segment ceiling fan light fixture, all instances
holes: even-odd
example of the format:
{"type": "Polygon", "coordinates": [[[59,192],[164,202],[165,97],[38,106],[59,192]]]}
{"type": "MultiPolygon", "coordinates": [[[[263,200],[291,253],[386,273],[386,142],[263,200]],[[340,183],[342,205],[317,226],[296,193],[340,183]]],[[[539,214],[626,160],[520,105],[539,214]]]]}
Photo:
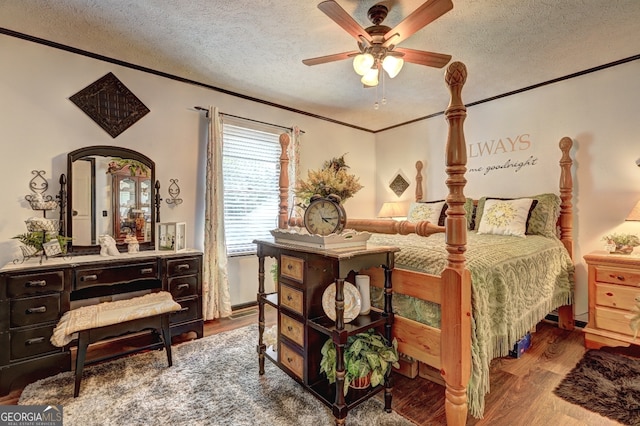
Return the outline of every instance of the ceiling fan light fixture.
{"type": "Polygon", "coordinates": [[[389,55],[385,57],[382,63],[382,68],[386,71],[390,78],[393,78],[398,75],[398,74],[402,68],[404,63],[403,59],[398,57],[389,55]]]}
{"type": "Polygon", "coordinates": [[[355,72],[359,75],[364,76],[371,68],[374,64],[375,58],[369,53],[363,53],[356,55],[353,61],[353,65],[355,72]]]}
{"type": "Polygon", "coordinates": [[[366,85],[367,86],[377,86],[379,82],[378,79],[378,75],[379,73],[378,68],[370,68],[366,72],[361,79],[362,84],[366,85]]]}

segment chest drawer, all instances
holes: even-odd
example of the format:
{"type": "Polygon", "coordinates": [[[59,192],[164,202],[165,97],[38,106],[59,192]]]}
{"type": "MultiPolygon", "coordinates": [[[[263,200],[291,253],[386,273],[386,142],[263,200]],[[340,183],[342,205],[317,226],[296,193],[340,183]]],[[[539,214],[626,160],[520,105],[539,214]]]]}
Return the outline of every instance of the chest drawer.
{"type": "Polygon", "coordinates": [[[172,312],[169,319],[170,324],[174,324],[197,319],[201,317],[201,307],[200,298],[194,298],[186,300],[178,301],[182,308],[180,310],[172,312]]]}
{"type": "Polygon", "coordinates": [[[50,352],[60,351],[61,349],[51,344],[50,339],[53,333],[54,325],[50,325],[41,327],[18,331],[12,331],[11,336],[10,351],[12,360],[30,357],[50,352]]]}
{"type": "Polygon", "coordinates": [[[640,271],[635,269],[629,269],[616,267],[600,266],[596,266],[596,281],[600,282],[626,285],[640,287],[640,271]]]}
{"type": "Polygon", "coordinates": [[[627,286],[610,284],[596,283],[596,292],[595,299],[596,305],[606,306],[626,310],[630,310],[636,305],[635,297],[640,296],[640,288],[636,288],[627,286]]]}
{"type": "Polygon", "coordinates": [[[597,306],[595,310],[595,316],[596,326],[598,329],[607,330],[627,335],[632,336],[633,332],[630,327],[630,319],[626,317],[630,312],[610,308],[597,306]]]}
{"type": "Polygon", "coordinates": [[[281,342],[280,349],[281,363],[294,374],[301,379],[303,378],[303,361],[304,359],[302,355],[291,348],[287,345],[281,342]]]}
{"type": "Polygon", "coordinates": [[[57,320],[60,316],[60,294],[49,294],[51,295],[12,300],[10,304],[10,327],[19,327],[47,322],[57,320]]]}
{"type": "Polygon", "coordinates": [[[279,305],[286,307],[291,310],[301,315],[303,314],[303,293],[302,291],[283,284],[281,284],[279,294],[280,298],[279,305]]]}
{"type": "Polygon", "coordinates": [[[280,274],[285,277],[292,279],[299,282],[303,282],[304,276],[304,261],[305,260],[285,255],[281,255],[281,270],[280,274]]]}
{"type": "Polygon", "coordinates": [[[297,344],[301,347],[305,346],[304,345],[304,328],[303,324],[296,320],[286,315],[287,314],[280,313],[280,326],[281,334],[285,336],[297,344]]]}
{"type": "Polygon", "coordinates": [[[75,270],[75,290],[91,287],[105,285],[111,285],[146,279],[159,279],[158,267],[157,262],[153,261],[114,266],[108,266],[97,268],[79,268],[75,270]]]}
{"type": "Polygon", "coordinates": [[[167,276],[170,277],[184,275],[188,275],[197,274],[200,270],[200,265],[199,258],[195,257],[190,258],[176,259],[167,260],[167,276]]]}
{"type": "Polygon", "coordinates": [[[43,293],[56,292],[61,292],[64,288],[64,275],[63,271],[53,271],[34,274],[21,274],[11,275],[7,277],[7,293],[10,298],[26,296],[43,293]]]}
{"type": "Polygon", "coordinates": [[[169,291],[175,299],[189,296],[193,296],[198,294],[198,280],[196,276],[192,275],[191,276],[177,277],[169,278],[168,283],[169,291]]]}

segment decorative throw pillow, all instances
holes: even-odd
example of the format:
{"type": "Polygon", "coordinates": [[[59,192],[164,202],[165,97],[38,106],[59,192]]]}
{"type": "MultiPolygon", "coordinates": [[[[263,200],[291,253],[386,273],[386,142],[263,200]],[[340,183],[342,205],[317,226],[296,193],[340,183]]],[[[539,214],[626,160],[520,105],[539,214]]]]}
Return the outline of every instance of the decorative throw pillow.
{"type": "Polygon", "coordinates": [[[437,224],[440,226],[444,226],[444,220],[446,208],[446,203],[443,199],[439,201],[425,202],[415,202],[410,205],[407,217],[408,222],[430,221],[430,223],[437,224]]]}
{"type": "Polygon", "coordinates": [[[475,223],[476,207],[472,198],[467,197],[465,201],[464,207],[465,211],[465,215],[467,222],[467,229],[471,230],[475,229],[475,223]]]}
{"type": "MultiPolygon", "coordinates": [[[[532,209],[530,218],[528,221],[526,234],[536,235],[540,235],[553,238],[557,238],[557,223],[560,212],[560,205],[561,201],[558,195],[551,193],[546,193],[528,197],[524,197],[538,201],[532,209]]],[[[477,230],[483,214],[485,201],[492,198],[482,197],[477,204],[475,223],[471,229],[477,230]]],[[[503,200],[508,200],[511,198],[500,198],[503,200]]]]}
{"type": "Polygon", "coordinates": [[[527,221],[533,206],[536,201],[529,198],[521,198],[523,199],[510,200],[488,199],[485,201],[483,214],[479,224],[478,233],[483,234],[510,235],[524,237],[527,227],[527,221]]]}

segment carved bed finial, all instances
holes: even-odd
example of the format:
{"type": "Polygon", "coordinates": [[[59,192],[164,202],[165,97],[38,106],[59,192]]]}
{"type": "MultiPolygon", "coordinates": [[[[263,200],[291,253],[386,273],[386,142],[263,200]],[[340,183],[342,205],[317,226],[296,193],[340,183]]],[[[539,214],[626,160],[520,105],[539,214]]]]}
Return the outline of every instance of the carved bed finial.
{"type": "Polygon", "coordinates": [[[445,81],[448,86],[463,85],[465,84],[467,76],[467,70],[465,65],[461,62],[456,61],[450,64],[447,68],[445,75],[445,81]]]}
{"type": "Polygon", "coordinates": [[[423,184],[422,186],[423,177],[421,173],[422,169],[423,169],[423,165],[422,161],[418,160],[415,165],[416,171],[416,182],[415,197],[415,201],[418,202],[422,200],[423,196],[423,188],[422,190],[423,184]]]}

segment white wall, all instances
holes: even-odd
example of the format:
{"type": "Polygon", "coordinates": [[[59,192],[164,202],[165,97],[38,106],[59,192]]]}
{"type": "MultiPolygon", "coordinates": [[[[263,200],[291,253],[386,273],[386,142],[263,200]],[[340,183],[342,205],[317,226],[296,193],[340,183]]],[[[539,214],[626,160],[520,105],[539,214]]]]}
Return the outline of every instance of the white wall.
{"type": "MultiPolygon", "coordinates": [[[[24,220],[40,213],[31,211],[23,197],[29,193],[28,184],[32,170],[44,170],[49,181],[49,194],[55,195],[59,188],[58,180],[61,173],[66,173],[66,156],[69,151],[91,145],[115,145],[136,150],[152,158],[156,164],[156,176],[161,184],[161,195],[166,198],[170,178],[178,179],[184,204],[174,207],[162,204],[161,221],[187,221],[187,240],[189,246],[199,249],[203,248],[203,221],[204,157],[207,129],[203,114],[193,110],[194,106],[217,105],[222,112],[285,126],[298,125],[305,133],[300,140],[301,169],[318,168],[327,159],[347,153],[348,163],[365,188],[345,204],[348,214],[355,216],[373,216],[375,195],[375,164],[374,135],[296,113],[227,95],[201,87],[180,82],[0,34],[0,49],[2,60],[0,71],[0,193],[4,195],[0,210],[0,263],[4,264],[18,256],[17,243],[12,237],[25,231],[24,220]],[[111,71],[150,109],[150,113],[114,139],[74,105],[67,98],[111,71]]],[[[233,305],[255,301],[257,289],[257,261],[255,256],[230,258],[229,275],[233,305]]]]}
{"type": "MultiPolygon", "coordinates": [[[[625,218],[640,197],[640,170],[634,162],[640,158],[640,121],[638,117],[640,106],[640,61],[635,61],[468,108],[465,124],[465,135],[468,148],[468,170],[484,167],[482,172],[467,172],[466,196],[477,198],[487,195],[520,196],[558,190],[560,152],[557,144],[564,135],[574,139],[572,154],[574,161],[574,258],[576,265],[576,315],[588,312],[587,273],[583,255],[602,248],[602,236],[611,232],[628,232],[640,234],[640,222],[623,223],[625,218]],[[517,173],[514,168],[493,170],[484,175],[487,165],[500,165],[508,161],[526,161],[533,157],[536,165],[525,165],[517,173]],[[482,147],[490,146],[493,140],[492,155],[479,155],[479,142],[482,147]]],[[[413,185],[415,175],[413,167],[416,160],[425,161],[425,200],[441,199],[446,193],[444,163],[444,148],[448,129],[443,115],[431,119],[376,134],[377,205],[398,198],[388,189],[386,180],[400,168],[411,175],[413,185]]],[[[471,68],[466,86],[483,83],[474,80],[471,68]]],[[[412,200],[413,186],[400,199],[412,200]]],[[[441,90],[447,90],[443,81],[441,90]]]]}

